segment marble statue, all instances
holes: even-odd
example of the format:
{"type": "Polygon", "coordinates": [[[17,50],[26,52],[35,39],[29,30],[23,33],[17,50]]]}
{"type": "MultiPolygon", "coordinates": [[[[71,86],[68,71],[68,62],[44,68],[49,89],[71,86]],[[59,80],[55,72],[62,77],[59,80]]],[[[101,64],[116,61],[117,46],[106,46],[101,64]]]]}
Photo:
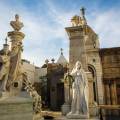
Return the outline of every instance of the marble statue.
{"type": "Polygon", "coordinates": [[[7,89],[9,92],[12,86],[13,86],[14,82],[17,82],[19,84],[18,86],[20,89],[21,85],[21,79],[22,81],[21,76],[22,76],[21,71],[22,73],[21,68],[21,54],[23,50],[23,48],[22,41],[25,36],[24,33],[20,32],[19,32],[23,26],[23,23],[19,21],[19,15],[16,14],[15,17],[15,21],[11,21],[10,24],[14,30],[15,31],[8,32],[8,36],[11,40],[11,44],[10,59],[10,69],[8,77],[7,85],[7,89]]]}
{"type": "Polygon", "coordinates": [[[80,17],[76,15],[74,16],[73,16],[71,20],[72,24],[72,26],[79,26],[82,22],[81,21],[81,17],[80,17]]]}
{"type": "MultiPolygon", "coordinates": [[[[15,102],[15,106],[11,105],[10,106],[11,109],[18,108],[20,105],[25,103],[24,107],[25,106],[30,107],[31,111],[30,109],[28,112],[28,108],[26,109],[23,108],[17,109],[18,113],[15,118],[14,113],[14,111],[10,111],[10,116],[12,118],[17,119],[17,117],[18,115],[20,120],[24,116],[24,118],[28,119],[33,117],[33,120],[42,120],[41,109],[41,96],[39,96],[37,92],[28,79],[26,74],[23,74],[22,69],[21,55],[23,50],[23,46],[22,43],[23,39],[25,36],[25,34],[21,32],[20,31],[23,26],[23,23],[19,21],[19,15],[16,14],[15,17],[15,21],[11,21],[10,23],[11,27],[12,25],[13,31],[8,32],[8,34],[7,34],[10,40],[11,44],[10,51],[9,48],[9,44],[8,46],[7,41],[6,39],[6,44],[4,44],[4,47],[2,51],[0,51],[0,83],[2,83],[0,87],[0,102],[4,100],[4,99],[13,101],[9,104],[14,104],[15,102]],[[33,99],[33,105],[31,104],[32,102],[29,98],[25,97],[27,98],[22,97],[20,93],[21,92],[22,84],[24,82],[26,91],[28,92],[33,99]],[[24,114],[22,117],[21,113],[23,114],[24,112],[22,111],[25,111],[25,117],[24,114]],[[34,115],[32,112],[32,109],[31,108],[33,108],[34,115]],[[18,100],[20,97],[19,103],[18,105],[18,100]],[[13,116],[11,116],[12,113],[13,115],[13,116]],[[8,53],[9,51],[9,55],[8,53]]],[[[7,115],[9,114],[7,103],[4,104],[7,106],[4,111],[8,112],[7,115]]],[[[6,114],[2,116],[4,117],[6,114]]],[[[7,120],[6,118],[5,120],[7,120]]]]}
{"type": "Polygon", "coordinates": [[[6,44],[4,44],[4,46],[3,50],[0,51],[1,52],[0,55],[1,66],[0,69],[0,84],[1,82],[0,87],[0,91],[6,91],[6,86],[8,78],[10,63],[10,56],[7,54],[9,54],[8,45],[6,44]]]}
{"type": "Polygon", "coordinates": [[[88,106],[88,84],[86,74],[83,69],[82,66],[82,64],[78,61],[77,61],[75,66],[72,71],[71,73],[72,77],[73,75],[74,81],[72,85],[72,98],[71,113],[70,111],[67,115],[68,119],[69,117],[77,115],[77,117],[83,117],[87,118],[89,117],[88,106]]]}
{"type": "Polygon", "coordinates": [[[81,8],[80,11],[81,15],[80,16],[76,15],[72,17],[71,22],[73,27],[76,26],[87,25],[87,22],[85,16],[85,8],[81,8]]]}

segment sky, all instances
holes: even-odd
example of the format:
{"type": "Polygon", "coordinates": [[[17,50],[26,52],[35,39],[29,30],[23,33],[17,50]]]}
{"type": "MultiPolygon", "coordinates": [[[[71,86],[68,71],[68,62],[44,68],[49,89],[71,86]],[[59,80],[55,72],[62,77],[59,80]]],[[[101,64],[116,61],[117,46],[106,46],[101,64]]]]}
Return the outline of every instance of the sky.
{"type": "Polygon", "coordinates": [[[45,59],[49,59],[50,62],[53,57],[57,62],[57,60],[60,55],[60,49],[63,48],[64,55],[68,61],[69,53],[69,39],[65,30],[65,27],[70,27],[71,25],[70,21],[72,17],[73,16],[77,14],[78,16],[80,13],[80,8],[85,6],[86,10],[86,17],[88,25],[92,27],[95,32],[99,35],[100,46],[101,48],[116,47],[120,47],[120,13],[120,0],[0,0],[0,49],[2,49],[3,44],[7,34],[7,32],[12,31],[10,24],[9,24],[11,20],[14,20],[14,15],[19,13],[20,19],[24,24],[24,28],[21,30],[25,35],[25,37],[23,41],[24,49],[22,56],[22,58],[26,59],[38,66],[40,66],[44,64],[45,59]]]}

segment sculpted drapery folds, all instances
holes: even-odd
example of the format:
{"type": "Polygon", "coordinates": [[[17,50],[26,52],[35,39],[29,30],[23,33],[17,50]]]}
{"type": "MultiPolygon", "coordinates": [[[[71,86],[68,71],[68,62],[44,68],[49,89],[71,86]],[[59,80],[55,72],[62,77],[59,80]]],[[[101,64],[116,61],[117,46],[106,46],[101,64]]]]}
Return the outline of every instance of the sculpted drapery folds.
{"type": "Polygon", "coordinates": [[[82,66],[82,64],[78,61],[77,61],[75,66],[72,71],[71,73],[72,77],[73,75],[74,81],[72,85],[72,93],[73,91],[72,95],[72,99],[71,112],[67,114],[76,114],[87,115],[88,113],[88,86],[86,74],[83,69],[82,66]]]}

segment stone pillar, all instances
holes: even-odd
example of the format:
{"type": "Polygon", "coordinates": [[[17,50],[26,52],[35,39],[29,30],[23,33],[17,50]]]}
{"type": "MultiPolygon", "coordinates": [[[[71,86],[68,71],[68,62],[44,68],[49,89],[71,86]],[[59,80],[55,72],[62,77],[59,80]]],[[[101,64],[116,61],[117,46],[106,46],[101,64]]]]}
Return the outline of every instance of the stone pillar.
{"type": "Polygon", "coordinates": [[[99,109],[98,109],[97,105],[94,100],[94,96],[93,92],[94,94],[93,87],[93,80],[92,73],[90,72],[86,72],[88,80],[88,85],[89,89],[88,87],[89,99],[89,113],[91,117],[98,117],[99,113],[99,109]]]}
{"type": "Polygon", "coordinates": [[[89,94],[89,105],[93,105],[94,104],[94,100],[93,87],[93,83],[92,74],[90,72],[86,72],[87,74],[88,81],[89,91],[88,90],[89,94]]]}
{"type": "Polygon", "coordinates": [[[83,67],[86,72],[87,70],[87,66],[86,62],[87,64],[85,49],[85,35],[83,26],[77,26],[73,27],[67,27],[66,30],[68,34],[70,42],[69,50],[69,54],[70,70],[74,69],[73,68],[73,67],[77,61],[81,61],[83,67]]]}
{"type": "Polygon", "coordinates": [[[68,87],[71,87],[67,84],[64,84],[64,88],[65,98],[65,104],[69,104],[70,102],[70,88],[68,87]]]}
{"type": "Polygon", "coordinates": [[[115,85],[116,87],[115,82],[114,80],[110,87],[111,100],[112,105],[116,105],[116,89],[115,85]]]}
{"type": "Polygon", "coordinates": [[[11,21],[10,24],[13,27],[14,31],[12,31],[8,32],[8,36],[11,40],[11,49],[10,64],[10,69],[8,77],[7,90],[8,88],[9,92],[10,90],[12,95],[16,95],[20,92],[22,85],[22,76],[21,72],[22,74],[21,67],[21,53],[23,49],[22,46],[23,48],[22,43],[22,41],[25,36],[24,33],[20,32],[19,30],[23,27],[23,23],[19,21],[19,16],[17,15],[15,15],[15,21],[11,21]]]}
{"type": "Polygon", "coordinates": [[[70,86],[68,84],[64,84],[64,88],[65,98],[65,103],[62,105],[61,110],[63,115],[65,115],[69,112],[70,112],[71,105],[70,104],[70,86]]]}
{"type": "Polygon", "coordinates": [[[116,85],[116,81],[114,81],[114,87],[115,99],[115,104],[117,104],[117,90],[116,85]]]}
{"type": "Polygon", "coordinates": [[[106,98],[107,102],[106,100],[107,105],[110,105],[111,104],[110,95],[110,91],[109,84],[105,84],[106,94],[106,98]]]}

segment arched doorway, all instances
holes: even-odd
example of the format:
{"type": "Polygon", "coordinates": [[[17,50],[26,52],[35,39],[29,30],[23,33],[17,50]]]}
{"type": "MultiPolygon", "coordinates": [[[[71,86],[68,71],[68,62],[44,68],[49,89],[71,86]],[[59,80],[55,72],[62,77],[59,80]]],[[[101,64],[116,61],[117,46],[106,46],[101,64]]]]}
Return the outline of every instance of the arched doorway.
{"type": "Polygon", "coordinates": [[[98,103],[98,99],[97,95],[98,97],[97,86],[97,82],[96,71],[94,67],[94,66],[89,64],[88,67],[89,72],[93,73],[92,74],[93,80],[93,89],[94,97],[94,101],[98,103]]]}

